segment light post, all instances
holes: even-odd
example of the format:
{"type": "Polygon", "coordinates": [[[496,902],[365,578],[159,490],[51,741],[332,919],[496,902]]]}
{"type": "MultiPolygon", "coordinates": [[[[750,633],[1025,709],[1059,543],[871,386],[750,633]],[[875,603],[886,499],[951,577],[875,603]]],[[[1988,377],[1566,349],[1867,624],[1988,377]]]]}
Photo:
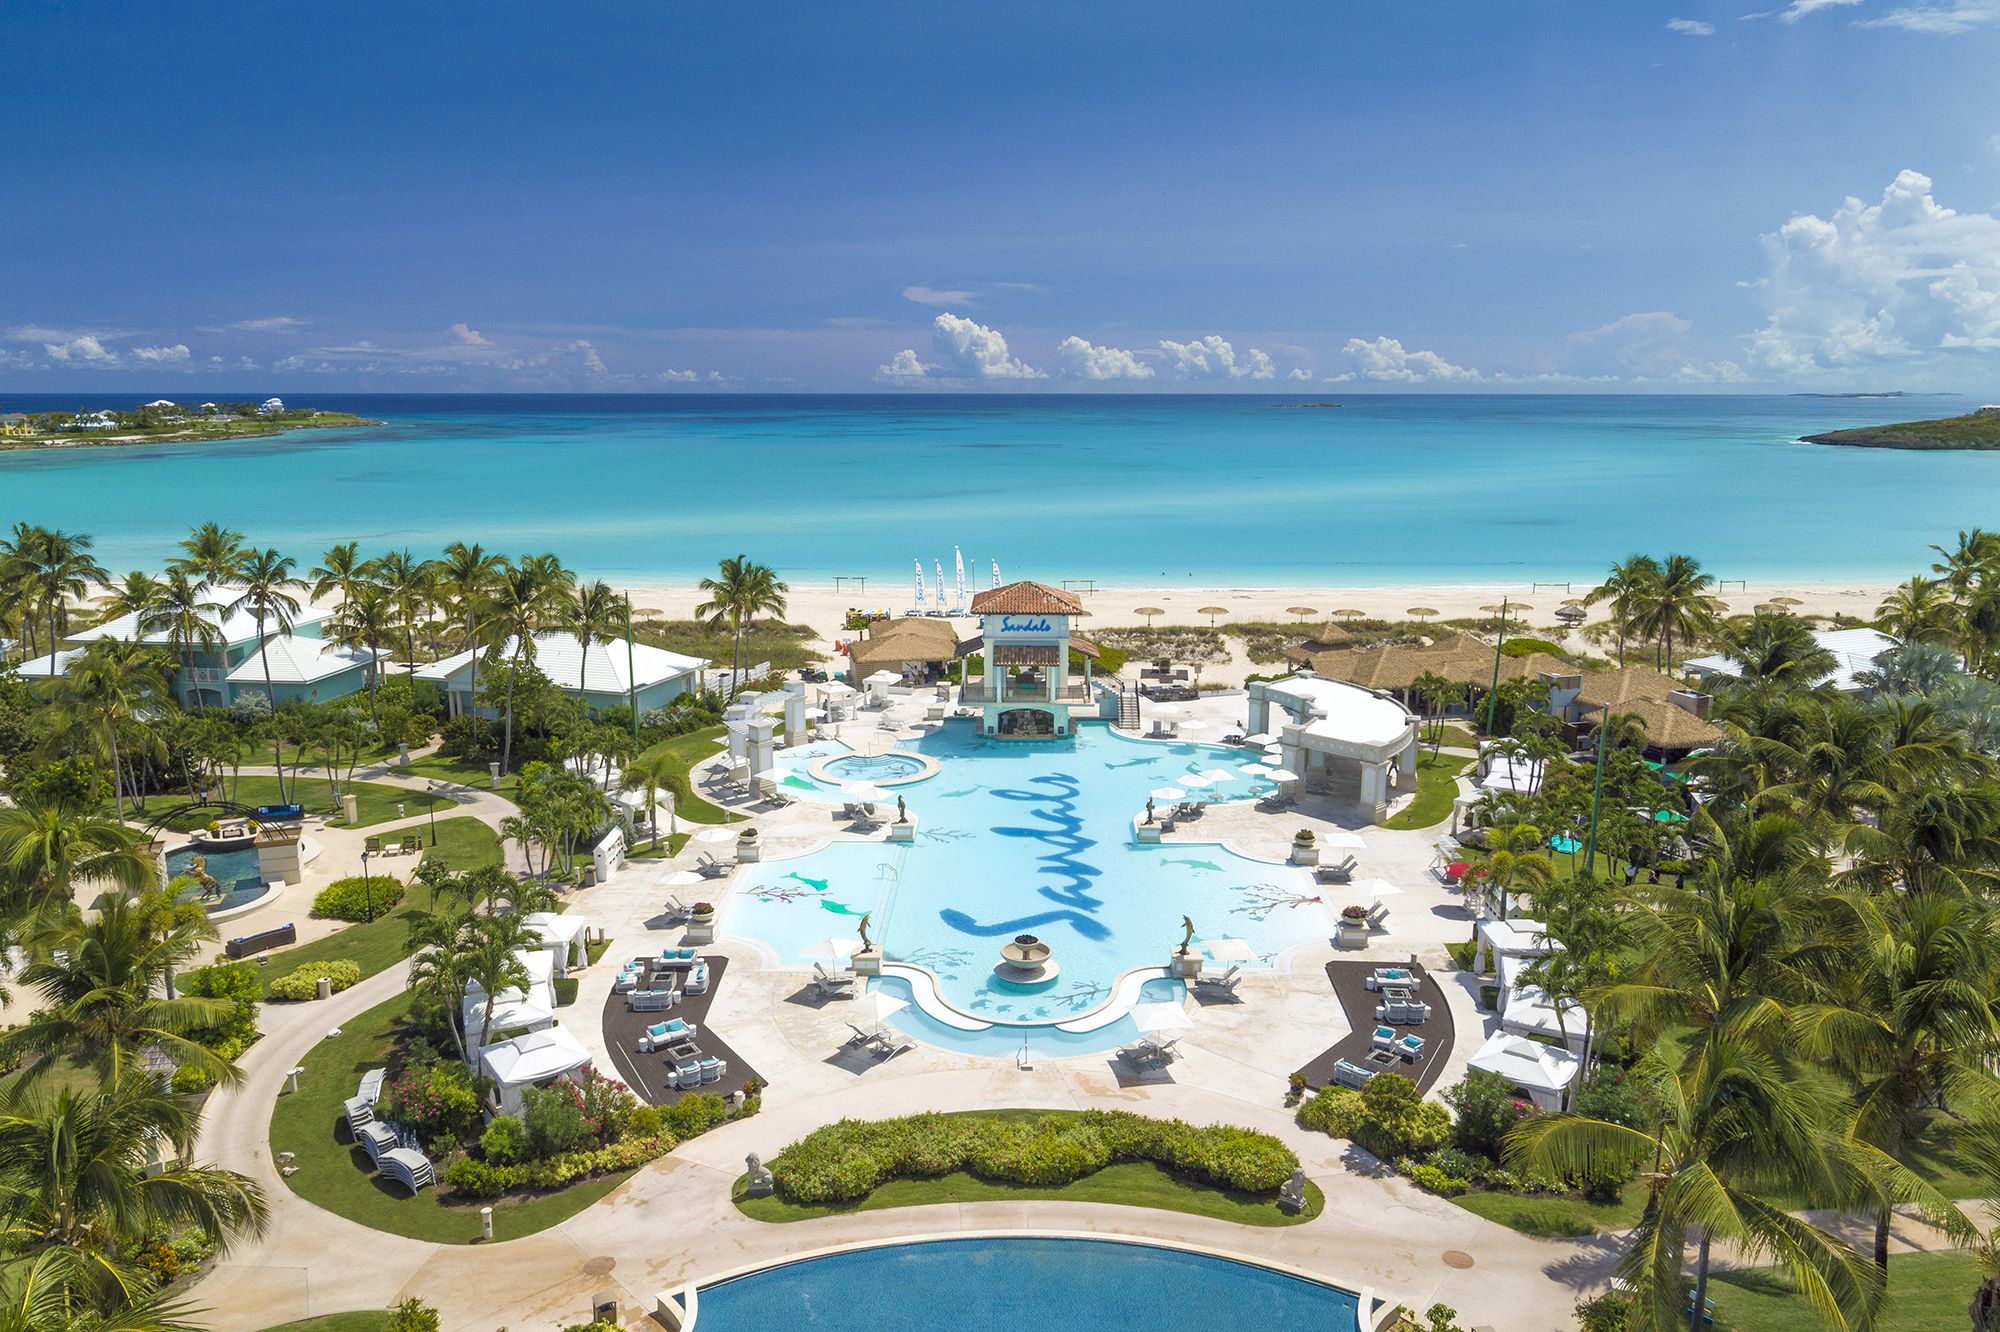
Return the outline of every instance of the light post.
{"type": "Polygon", "coordinates": [[[1490,738],[1493,733],[1499,672],[1502,653],[1504,647],[1508,604],[1507,598],[1503,597],[1500,617],[1498,641],[1496,643],[1492,679],[1489,695],[1485,730],[1490,738]]]}
{"type": "Polygon", "coordinates": [[[369,863],[370,851],[365,848],[361,854],[364,884],[364,897],[367,922],[372,923],[373,919],[372,892],[372,884],[369,873],[369,863]]]}
{"type": "Polygon", "coordinates": [[[436,781],[427,779],[427,794],[432,797],[428,807],[430,838],[430,847],[435,848],[437,844],[436,825],[436,781]]]}
{"type": "Polygon", "coordinates": [[[1594,865],[1604,771],[1605,753],[1608,741],[1608,724],[1611,719],[1610,703],[1606,703],[1596,736],[1596,758],[1591,809],[1587,839],[1585,871],[1587,876],[1594,876],[1594,865]]]}

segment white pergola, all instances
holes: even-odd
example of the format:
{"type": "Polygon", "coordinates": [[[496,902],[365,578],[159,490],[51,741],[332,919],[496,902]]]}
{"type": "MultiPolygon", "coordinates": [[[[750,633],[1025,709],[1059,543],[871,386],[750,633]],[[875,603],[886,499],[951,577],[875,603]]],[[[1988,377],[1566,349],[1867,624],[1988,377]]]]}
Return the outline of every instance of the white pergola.
{"type": "Polygon", "coordinates": [[[496,1085],[502,1111],[518,1114],[522,1107],[522,1093],[530,1087],[543,1085],[569,1075],[585,1072],[592,1066],[592,1054],[562,1026],[529,1033],[482,1047],[478,1054],[481,1067],[496,1085]]]}
{"type": "Polygon", "coordinates": [[[1583,1060],[1567,1050],[1503,1031],[1493,1034],[1468,1061],[1468,1067],[1501,1076],[1541,1109],[1560,1110],[1568,1089],[1578,1078],[1583,1060]]]}

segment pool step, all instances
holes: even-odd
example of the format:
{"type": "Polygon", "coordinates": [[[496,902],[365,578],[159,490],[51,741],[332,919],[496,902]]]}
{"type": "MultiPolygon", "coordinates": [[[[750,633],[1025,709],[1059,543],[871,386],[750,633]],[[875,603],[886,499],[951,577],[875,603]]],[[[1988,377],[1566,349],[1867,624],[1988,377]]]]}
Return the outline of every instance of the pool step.
{"type": "Polygon", "coordinates": [[[1119,704],[1116,724],[1117,728],[1137,732],[1141,727],[1140,704],[1139,695],[1136,689],[1128,690],[1121,684],[1119,688],[1119,704]]]}

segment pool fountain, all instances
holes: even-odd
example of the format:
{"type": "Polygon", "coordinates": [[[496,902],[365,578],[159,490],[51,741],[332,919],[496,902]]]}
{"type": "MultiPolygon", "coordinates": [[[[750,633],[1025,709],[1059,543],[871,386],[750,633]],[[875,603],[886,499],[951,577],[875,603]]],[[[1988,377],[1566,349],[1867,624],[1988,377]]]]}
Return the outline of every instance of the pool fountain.
{"type": "Polygon", "coordinates": [[[1006,985],[1020,989],[1034,989],[1054,982],[1060,974],[1060,966],[1052,960],[1052,947],[1031,934],[1021,934],[1001,948],[1001,960],[994,968],[996,978],[1006,985]]]}

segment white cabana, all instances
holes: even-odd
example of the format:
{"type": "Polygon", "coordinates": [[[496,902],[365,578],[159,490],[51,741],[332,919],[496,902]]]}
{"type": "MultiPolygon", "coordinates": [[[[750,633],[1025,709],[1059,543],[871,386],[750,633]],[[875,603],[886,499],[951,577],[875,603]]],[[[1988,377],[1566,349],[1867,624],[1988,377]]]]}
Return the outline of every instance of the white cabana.
{"type": "Polygon", "coordinates": [[[487,1002],[483,993],[474,986],[465,997],[462,1015],[468,1041],[476,1042],[484,1029],[489,1041],[525,1032],[544,1030],[554,1026],[555,1018],[552,1008],[512,987],[503,990],[493,1009],[490,1025],[486,1021],[487,1002]]]}
{"type": "Polygon", "coordinates": [[[1503,1031],[1493,1034],[1468,1061],[1468,1067],[1501,1076],[1539,1108],[1552,1111],[1560,1110],[1567,1090],[1577,1080],[1582,1062],[1578,1056],[1566,1050],[1503,1031]]]}
{"type": "Polygon", "coordinates": [[[1522,986],[1512,992],[1501,1013],[1501,1029],[1508,1033],[1524,1036],[1538,1036],[1563,1043],[1570,1052],[1581,1055],[1584,1047],[1587,1013],[1581,1004],[1565,1001],[1559,1018],[1556,1006],[1542,989],[1531,986],[1522,986]]]}
{"type": "Polygon", "coordinates": [[[501,1110],[518,1114],[522,1108],[521,1094],[529,1087],[544,1085],[564,1076],[580,1075],[591,1068],[592,1055],[576,1037],[560,1026],[530,1033],[485,1046],[479,1052],[480,1067],[496,1084],[501,1110]]]}
{"type": "Polygon", "coordinates": [[[1497,968],[1499,960],[1510,957],[1519,958],[1543,956],[1563,947],[1559,941],[1548,938],[1541,922],[1527,919],[1481,921],[1476,928],[1474,964],[1475,973],[1497,968]]]}
{"type": "Polygon", "coordinates": [[[551,958],[554,976],[565,976],[569,973],[571,955],[574,950],[577,970],[587,965],[587,951],[584,946],[588,929],[588,919],[580,915],[536,912],[525,917],[524,924],[542,939],[542,950],[551,958]]]}

